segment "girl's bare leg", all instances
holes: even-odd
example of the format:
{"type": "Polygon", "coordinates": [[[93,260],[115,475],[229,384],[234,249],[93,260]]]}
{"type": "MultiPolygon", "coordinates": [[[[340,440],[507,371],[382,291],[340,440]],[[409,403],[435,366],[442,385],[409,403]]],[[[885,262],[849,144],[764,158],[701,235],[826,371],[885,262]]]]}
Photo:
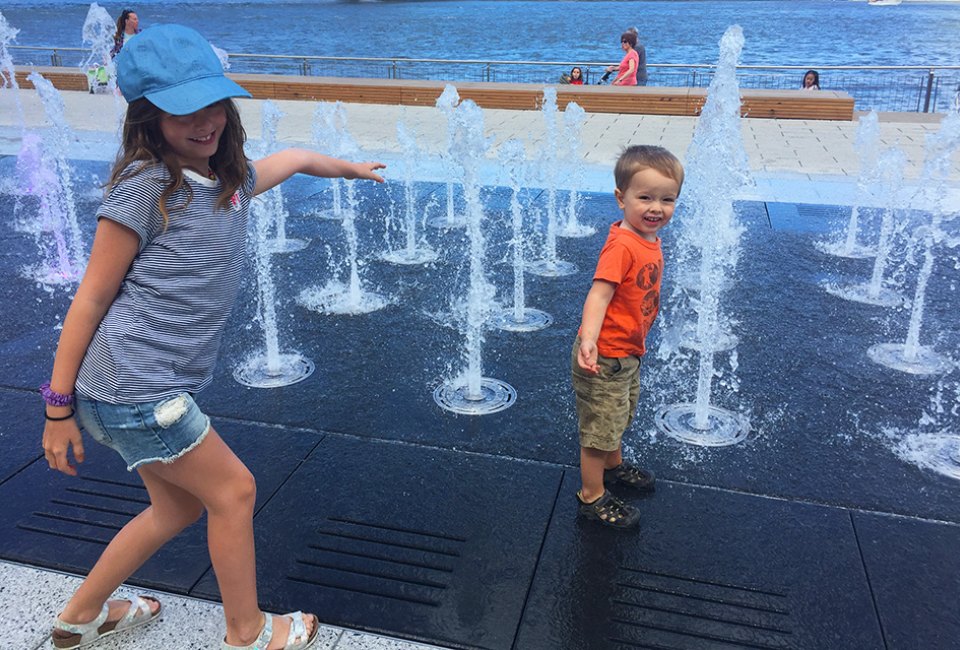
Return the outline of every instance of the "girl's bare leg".
{"type": "MultiPolygon", "coordinates": [[[[223,604],[227,629],[226,642],[232,645],[248,645],[256,639],[264,623],[257,599],[255,555],[253,529],[253,515],[256,493],[254,478],[246,467],[212,428],[202,443],[172,464],[153,463],[149,468],[155,475],[195,496],[202,502],[208,512],[208,545],[223,604]]],[[[274,617],[274,640],[270,645],[270,649],[283,647],[290,627],[290,618],[274,617]]],[[[308,633],[312,632],[311,619],[307,619],[308,633]]]]}
{"type": "MultiPolygon", "coordinates": [[[[150,497],[151,504],[121,529],[104,551],[84,582],[70,600],[61,615],[62,620],[73,623],[84,623],[93,620],[100,612],[104,602],[118,587],[163,545],[185,528],[199,519],[203,511],[202,503],[186,491],[154,476],[147,465],[138,469],[150,497]]],[[[122,601],[112,601],[108,620],[119,620],[130,606],[122,601]]],[[[160,606],[151,601],[151,606],[154,611],[160,606]]]]}

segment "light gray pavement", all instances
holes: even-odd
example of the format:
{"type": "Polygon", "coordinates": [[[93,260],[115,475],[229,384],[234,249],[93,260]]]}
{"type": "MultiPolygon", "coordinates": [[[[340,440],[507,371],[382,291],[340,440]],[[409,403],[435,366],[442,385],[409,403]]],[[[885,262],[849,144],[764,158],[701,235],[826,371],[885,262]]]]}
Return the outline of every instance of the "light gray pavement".
{"type": "MultiPolygon", "coordinates": [[[[743,140],[756,183],[741,199],[846,205],[853,201],[859,164],[854,145],[858,123],[793,120],[744,119],[742,125],[743,140]]],[[[0,634],[4,647],[28,650],[53,648],[49,640],[49,623],[80,581],[77,577],[8,563],[0,563],[0,634]]],[[[612,168],[622,146],[629,143],[660,144],[683,158],[692,137],[697,118],[603,114],[589,114],[583,132],[585,159],[588,167],[583,191],[612,191],[612,168]]],[[[402,118],[424,152],[437,156],[446,139],[446,121],[437,109],[429,108],[346,104],[349,130],[367,158],[380,158],[389,164],[400,157],[395,125],[402,118]]],[[[216,647],[224,626],[219,604],[162,594],[166,611],[160,624],[120,636],[95,647],[105,650],[149,650],[216,647]]],[[[122,104],[112,97],[76,92],[64,92],[63,97],[67,123],[74,133],[70,157],[110,161],[116,152],[116,117],[122,104]]],[[[880,132],[884,146],[898,145],[909,159],[905,177],[916,181],[922,169],[924,138],[939,129],[939,116],[889,114],[881,116],[880,132]]],[[[529,157],[534,157],[546,137],[542,114],[533,111],[485,110],[485,127],[495,146],[513,137],[525,142],[529,157]]],[[[360,632],[325,626],[317,650],[414,650],[431,647],[360,632]]],[[[286,144],[311,145],[314,102],[277,101],[285,116],[279,124],[279,139],[286,144]]],[[[19,112],[11,92],[0,92],[0,155],[16,155],[20,144],[19,112]]],[[[20,92],[27,129],[50,128],[40,101],[33,91],[20,92]]],[[[260,101],[238,101],[248,135],[255,140],[260,136],[260,101]]],[[[960,157],[953,159],[950,198],[960,208],[960,157]]],[[[442,163],[436,160],[424,164],[419,171],[423,178],[442,179],[442,163]]],[[[495,152],[491,152],[486,171],[495,180],[495,152]]],[[[15,181],[0,177],[0,188],[15,181]]]]}
{"type": "MultiPolygon", "coordinates": [[[[854,146],[859,122],[794,120],[743,119],[741,131],[756,187],[747,189],[740,199],[848,205],[854,201],[859,159],[854,146]]],[[[583,130],[583,153],[587,167],[581,191],[612,191],[612,166],[624,144],[661,144],[683,159],[698,120],[692,117],[608,114],[588,114],[583,130]]],[[[433,107],[406,107],[348,103],[346,109],[348,128],[366,157],[377,157],[389,164],[401,156],[395,126],[401,118],[416,138],[420,149],[429,155],[419,170],[420,178],[444,179],[438,156],[446,140],[446,119],[433,107]]],[[[119,98],[78,92],[64,92],[65,115],[78,140],[71,155],[82,158],[110,160],[115,153],[116,116],[123,105],[119,98]]],[[[882,146],[898,146],[908,159],[904,177],[910,182],[918,180],[923,166],[925,136],[939,130],[940,115],[889,113],[879,116],[882,146]]],[[[545,126],[540,112],[497,109],[484,110],[485,128],[493,143],[488,158],[486,181],[496,183],[496,147],[514,137],[525,143],[529,157],[534,158],[545,140],[545,126]]],[[[285,115],[279,123],[278,140],[291,145],[312,145],[314,102],[275,101],[285,115]]],[[[18,113],[10,91],[0,93],[0,154],[15,154],[19,146],[18,113]]],[[[34,91],[20,91],[27,129],[49,127],[42,105],[34,91]]],[[[259,100],[238,100],[244,124],[250,139],[259,139],[261,128],[259,100]]],[[[953,189],[950,196],[960,204],[960,155],[953,162],[950,178],[953,189]]]]}

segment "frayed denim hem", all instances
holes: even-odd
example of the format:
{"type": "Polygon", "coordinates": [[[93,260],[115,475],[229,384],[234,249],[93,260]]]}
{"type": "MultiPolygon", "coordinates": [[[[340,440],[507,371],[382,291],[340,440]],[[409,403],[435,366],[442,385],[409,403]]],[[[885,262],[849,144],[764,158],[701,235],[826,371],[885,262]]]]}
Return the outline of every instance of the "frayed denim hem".
{"type": "Polygon", "coordinates": [[[127,471],[131,472],[143,465],[158,462],[166,464],[172,464],[184,455],[194,449],[203,442],[211,429],[210,418],[206,416],[206,426],[204,432],[191,445],[172,456],[166,457],[160,457],[145,459],[138,461],[132,465],[127,465],[127,471]]]}

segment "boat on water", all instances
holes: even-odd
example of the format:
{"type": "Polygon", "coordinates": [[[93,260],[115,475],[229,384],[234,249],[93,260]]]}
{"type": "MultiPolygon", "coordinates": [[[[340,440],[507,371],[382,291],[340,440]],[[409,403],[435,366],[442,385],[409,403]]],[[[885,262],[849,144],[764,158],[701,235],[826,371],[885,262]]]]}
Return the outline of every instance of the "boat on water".
{"type": "Polygon", "coordinates": [[[900,5],[903,0],[868,0],[868,4],[872,6],[887,6],[900,5]]]}

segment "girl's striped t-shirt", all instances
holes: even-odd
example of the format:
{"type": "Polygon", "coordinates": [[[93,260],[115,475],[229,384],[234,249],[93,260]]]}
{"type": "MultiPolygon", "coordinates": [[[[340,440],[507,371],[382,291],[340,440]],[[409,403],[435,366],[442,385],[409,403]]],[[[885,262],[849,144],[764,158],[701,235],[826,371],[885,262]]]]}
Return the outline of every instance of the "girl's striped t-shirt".
{"type": "Polygon", "coordinates": [[[184,392],[195,393],[210,384],[224,327],[233,307],[245,268],[247,219],[256,179],[253,164],[248,164],[248,177],[225,211],[215,207],[221,183],[184,169],[185,180],[193,194],[185,208],[188,192],[183,186],[167,200],[169,221],[165,230],[157,201],[171,177],[165,165],[155,163],[113,186],[97,212],[98,218],[108,218],[133,230],[140,237],[140,247],[123,281],[118,294],[97,329],[81,365],[75,387],[79,393],[90,398],[111,403],[133,403],[159,400],[184,392]]]}

